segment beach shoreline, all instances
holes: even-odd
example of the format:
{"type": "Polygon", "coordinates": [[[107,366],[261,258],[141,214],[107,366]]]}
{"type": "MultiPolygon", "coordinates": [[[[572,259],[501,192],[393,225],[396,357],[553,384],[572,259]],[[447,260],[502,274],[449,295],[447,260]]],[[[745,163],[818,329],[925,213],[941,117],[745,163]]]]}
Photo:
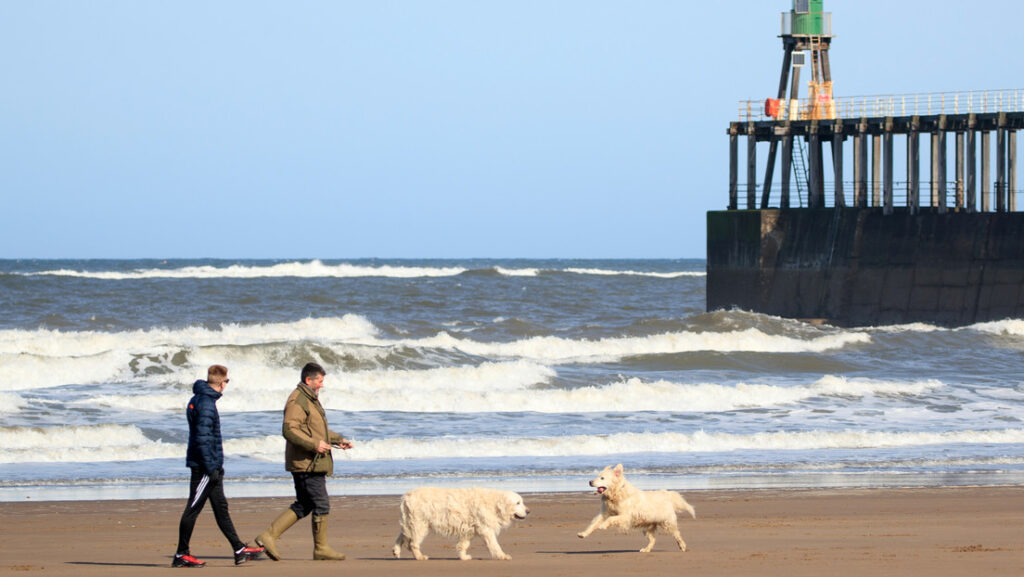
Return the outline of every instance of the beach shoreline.
{"type": "MultiPolygon", "coordinates": [[[[642,534],[599,531],[582,541],[576,535],[600,509],[599,497],[586,493],[523,493],[532,514],[505,530],[498,539],[512,561],[492,561],[479,538],[471,546],[472,561],[458,562],[453,543],[432,534],[422,546],[432,560],[418,563],[407,554],[397,561],[390,556],[398,521],[398,495],[337,496],[332,498],[331,544],[350,558],[343,562],[313,562],[309,524],[303,519],[279,541],[284,561],[257,560],[237,569],[207,507],[200,517],[192,542],[192,553],[208,562],[205,571],[244,570],[255,576],[318,570],[344,571],[362,575],[469,575],[485,571],[505,576],[617,574],[675,575],[681,572],[705,576],[728,575],[958,575],[975,574],[1016,576],[1024,573],[1024,485],[919,488],[706,490],[683,492],[697,512],[697,520],[680,517],[680,528],[690,550],[680,553],[670,536],[659,533],[656,547],[649,555],[636,552],[646,541],[642,534]]],[[[132,574],[169,567],[184,498],[105,501],[25,501],[0,503],[1,573],[98,576],[132,574]]],[[[290,502],[290,498],[230,498],[232,516],[241,538],[250,542],[290,502]]]]}

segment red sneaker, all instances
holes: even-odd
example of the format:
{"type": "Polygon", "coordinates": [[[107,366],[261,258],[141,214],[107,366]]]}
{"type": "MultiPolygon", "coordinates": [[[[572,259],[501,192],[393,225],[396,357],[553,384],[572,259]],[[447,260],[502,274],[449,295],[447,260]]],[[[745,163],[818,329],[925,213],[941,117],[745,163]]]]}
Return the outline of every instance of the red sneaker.
{"type": "Polygon", "coordinates": [[[234,553],[235,564],[239,565],[249,560],[257,558],[264,552],[265,548],[263,547],[250,547],[246,545],[234,553]]]}
{"type": "Polygon", "coordinates": [[[184,555],[180,555],[176,554],[172,562],[171,566],[176,568],[181,567],[204,567],[206,563],[188,554],[184,555]]]}

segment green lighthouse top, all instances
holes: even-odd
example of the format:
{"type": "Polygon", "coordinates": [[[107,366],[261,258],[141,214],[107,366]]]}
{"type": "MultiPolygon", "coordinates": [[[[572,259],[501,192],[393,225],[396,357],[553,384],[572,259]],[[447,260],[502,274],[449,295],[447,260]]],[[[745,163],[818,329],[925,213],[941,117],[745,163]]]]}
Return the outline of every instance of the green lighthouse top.
{"type": "Polygon", "coordinates": [[[823,12],[823,0],[793,0],[793,7],[790,12],[782,13],[782,36],[808,36],[831,37],[831,13],[823,12]]]}

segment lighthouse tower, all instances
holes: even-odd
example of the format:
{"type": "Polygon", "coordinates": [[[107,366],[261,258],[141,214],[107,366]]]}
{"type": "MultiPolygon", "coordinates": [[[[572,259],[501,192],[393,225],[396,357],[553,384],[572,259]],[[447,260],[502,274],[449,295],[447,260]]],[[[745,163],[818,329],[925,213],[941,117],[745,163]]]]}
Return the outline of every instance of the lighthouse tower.
{"type": "Polygon", "coordinates": [[[792,11],[781,13],[781,33],[784,55],[777,99],[768,103],[766,110],[769,116],[791,120],[834,119],[836,115],[829,61],[829,49],[831,41],[831,13],[823,12],[823,0],[794,0],[792,11]],[[808,55],[811,69],[811,77],[807,104],[801,108],[799,103],[800,70],[808,64],[808,55]],[[789,96],[787,100],[787,79],[789,86],[789,96]]]}
{"type": "MultiPolygon", "coordinates": [[[[831,13],[823,12],[823,0],[793,0],[792,11],[781,13],[781,32],[784,54],[777,98],[768,98],[765,103],[765,115],[784,125],[797,121],[829,120],[837,117],[833,93],[828,51],[832,40],[831,13]],[[811,69],[808,99],[800,106],[800,70],[809,65],[811,69]]],[[[787,192],[791,170],[795,172],[797,192],[802,196],[805,186],[808,191],[808,205],[812,207],[823,206],[824,166],[821,141],[816,133],[807,135],[806,159],[801,144],[794,147],[791,136],[784,138],[782,170],[783,187],[787,192]]],[[[772,130],[761,202],[762,207],[768,207],[778,143],[778,137],[772,130]]],[[[789,194],[784,194],[780,205],[785,208],[789,206],[789,194]]],[[[833,155],[835,160],[835,143],[833,143],[833,155]]]]}

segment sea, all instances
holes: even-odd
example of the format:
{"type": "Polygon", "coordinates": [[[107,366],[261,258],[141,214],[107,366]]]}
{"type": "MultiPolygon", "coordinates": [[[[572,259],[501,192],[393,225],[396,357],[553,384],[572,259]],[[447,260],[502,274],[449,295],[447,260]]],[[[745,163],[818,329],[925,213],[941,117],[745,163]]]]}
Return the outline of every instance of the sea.
{"type": "Polygon", "coordinates": [[[1024,485],[1024,320],[1009,319],[952,329],[923,324],[842,329],[738,310],[705,311],[706,262],[702,259],[650,260],[423,259],[271,260],[0,260],[0,501],[87,499],[184,498],[187,494],[185,405],[210,364],[227,365],[231,381],[220,402],[228,496],[286,496],[294,493],[283,463],[282,408],[306,361],[320,362],[328,371],[321,397],[331,428],[354,441],[354,449],[334,451],[335,473],[328,485],[332,495],[399,494],[420,485],[497,487],[525,492],[589,491],[588,482],[605,465],[623,464],[628,478],[642,488],[711,489],[1024,485]]]}

